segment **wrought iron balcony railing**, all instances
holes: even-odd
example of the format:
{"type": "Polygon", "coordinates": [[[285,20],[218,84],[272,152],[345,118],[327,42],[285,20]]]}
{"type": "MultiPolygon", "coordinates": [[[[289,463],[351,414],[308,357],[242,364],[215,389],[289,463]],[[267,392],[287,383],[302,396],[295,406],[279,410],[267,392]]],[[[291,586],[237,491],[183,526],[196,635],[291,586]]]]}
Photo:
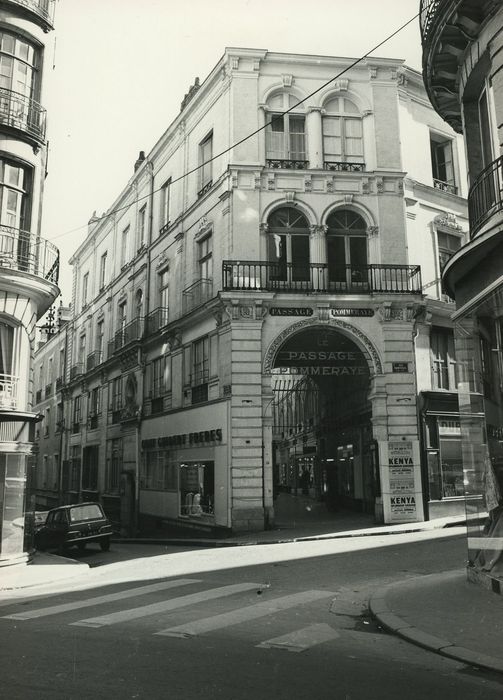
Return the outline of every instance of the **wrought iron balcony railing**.
{"type": "Polygon", "coordinates": [[[309,161],[302,159],[274,159],[266,158],[266,166],[273,169],[283,169],[296,170],[307,169],[309,161]]]}
{"type": "Polygon", "coordinates": [[[197,194],[198,198],[202,197],[205,194],[211,189],[213,183],[211,179],[209,181],[205,183],[203,187],[199,190],[197,194]]]}
{"type": "Polygon", "coordinates": [[[210,279],[200,279],[182,291],[182,312],[185,314],[203,304],[213,297],[213,281],[210,279]]]}
{"type": "Polygon", "coordinates": [[[329,171],[352,172],[365,172],[365,163],[348,162],[340,161],[324,161],[324,169],[329,171]]]}
{"type": "Polygon", "coordinates": [[[422,287],[420,266],[396,265],[332,265],[317,263],[298,264],[254,261],[224,261],[222,266],[223,276],[223,290],[266,291],[290,293],[295,292],[325,293],[332,294],[393,293],[422,294],[422,287]]]}
{"type": "Polygon", "coordinates": [[[89,354],[86,359],[86,371],[91,371],[100,364],[103,360],[103,352],[100,350],[96,350],[89,354]]]}
{"type": "Polygon", "coordinates": [[[168,308],[164,307],[159,307],[146,316],[146,326],[145,330],[146,336],[150,336],[156,333],[168,324],[169,316],[168,308]]]}
{"type": "Polygon", "coordinates": [[[38,103],[34,100],[20,93],[10,90],[4,88],[0,88],[0,124],[11,127],[26,132],[40,144],[44,143],[45,139],[46,123],[46,110],[38,103]]]}
{"type": "Polygon", "coordinates": [[[23,230],[13,228],[0,224],[0,268],[14,269],[41,277],[55,284],[58,284],[59,268],[59,251],[52,243],[23,230]]]}
{"type": "Polygon", "coordinates": [[[434,188],[453,194],[458,194],[458,187],[453,184],[434,178],[433,179],[434,188]]]}
{"type": "Polygon", "coordinates": [[[420,26],[422,42],[424,43],[433,24],[441,5],[446,4],[445,0],[421,0],[420,9],[420,26]]]}
{"type": "Polygon", "coordinates": [[[18,387],[19,377],[8,374],[0,374],[0,410],[5,409],[16,409],[18,401],[18,387]]]}
{"type": "Polygon", "coordinates": [[[83,363],[77,363],[71,367],[70,370],[70,380],[73,380],[82,375],[84,367],[83,363]]]}
{"type": "Polygon", "coordinates": [[[482,171],[470,189],[468,196],[468,202],[470,229],[470,237],[473,238],[484,224],[496,213],[503,210],[503,156],[494,161],[482,171]]]}
{"type": "Polygon", "coordinates": [[[137,317],[115,333],[114,338],[109,344],[109,356],[112,352],[116,352],[136,341],[140,340],[143,334],[144,326],[144,317],[137,317]]]}
{"type": "Polygon", "coordinates": [[[42,21],[41,24],[45,31],[53,28],[55,0],[11,0],[9,1],[21,7],[22,9],[34,14],[38,18],[42,21]]]}

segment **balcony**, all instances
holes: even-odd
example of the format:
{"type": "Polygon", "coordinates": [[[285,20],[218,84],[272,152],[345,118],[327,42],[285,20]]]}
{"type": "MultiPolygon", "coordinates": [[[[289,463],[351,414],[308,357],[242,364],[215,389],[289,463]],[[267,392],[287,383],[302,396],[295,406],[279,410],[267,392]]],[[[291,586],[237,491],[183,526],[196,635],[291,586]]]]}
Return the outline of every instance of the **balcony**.
{"type": "Polygon", "coordinates": [[[20,93],[10,90],[4,88],[0,88],[0,124],[24,132],[30,136],[30,140],[34,140],[38,146],[45,142],[46,120],[46,110],[34,100],[20,93]]]}
{"type": "Polygon", "coordinates": [[[70,368],[70,381],[74,380],[83,375],[84,367],[83,363],[77,363],[70,368]]]}
{"type": "Polygon", "coordinates": [[[103,352],[100,350],[96,350],[88,355],[86,359],[86,371],[88,372],[92,370],[99,365],[100,365],[103,360],[103,352]]]}
{"type": "Polygon", "coordinates": [[[156,334],[160,330],[167,325],[169,319],[169,315],[168,308],[163,307],[159,307],[146,316],[146,326],[145,330],[146,336],[150,336],[156,334]]]}
{"type": "Polygon", "coordinates": [[[296,293],[300,292],[325,294],[370,294],[374,293],[415,294],[422,294],[421,272],[420,266],[394,265],[370,265],[360,266],[342,265],[330,266],[326,264],[314,263],[299,265],[288,263],[282,264],[257,261],[224,261],[222,266],[223,282],[223,291],[262,291],[286,293],[296,293]]]}
{"type": "Polygon", "coordinates": [[[118,351],[133,343],[138,341],[142,338],[144,326],[144,317],[137,317],[127,324],[121,329],[115,333],[113,340],[109,342],[109,356],[113,353],[118,351]]]}
{"type": "Polygon", "coordinates": [[[209,279],[200,279],[182,291],[182,313],[185,314],[200,306],[213,297],[213,280],[209,279]]]}
{"type": "Polygon", "coordinates": [[[13,410],[17,408],[18,398],[18,387],[19,377],[7,374],[0,374],[0,410],[13,410]]]}
{"type": "Polygon", "coordinates": [[[436,111],[458,132],[462,132],[461,107],[457,96],[458,84],[458,74],[462,55],[469,44],[476,39],[482,25],[500,6],[500,0],[420,0],[420,26],[423,51],[423,77],[429,97],[436,111]]]}
{"type": "Polygon", "coordinates": [[[52,383],[45,386],[45,397],[46,399],[50,397],[52,394],[52,383]]]}
{"type": "Polygon", "coordinates": [[[198,191],[197,195],[198,197],[199,198],[205,195],[211,188],[213,183],[211,179],[198,191]]]}
{"type": "Polygon", "coordinates": [[[266,159],[266,167],[274,169],[300,170],[307,169],[309,161],[300,159],[266,159]]]}
{"type": "Polygon", "coordinates": [[[42,27],[45,32],[46,32],[53,28],[54,11],[55,5],[55,0],[10,0],[11,3],[17,5],[23,14],[25,14],[42,27]]]}
{"type": "Polygon", "coordinates": [[[452,194],[457,195],[459,189],[454,185],[438,179],[433,178],[433,184],[434,188],[452,194]]]}
{"type": "Polygon", "coordinates": [[[470,189],[468,196],[468,203],[470,227],[470,237],[473,238],[486,222],[495,214],[503,210],[503,156],[494,161],[482,171],[470,189]]]}
{"type": "Polygon", "coordinates": [[[64,383],[64,378],[62,377],[58,377],[56,380],[56,391],[62,390],[61,389],[64,383]]]}
{"type": "Polygon", "coordinates": [[[98,427],[99,420],[98,419],[98,414],[95,412],[90,412],[88,418],[88,429],[91,430],[97,429],[98,427]]]}
{"type": "Polygon", "coordinates": [[[340,161],[324,161],[324,169],[329,171],[346,172],[365,172],[365,163],[346,162],[340,161]]]}
{"type": "Polygon", "coordinates": [[[59,268],[59,251],[53,244],[48,241],[22,230],[0,225],[0,268],[7,268],[38,276],[54,284],[58,284],[59,268]]]}

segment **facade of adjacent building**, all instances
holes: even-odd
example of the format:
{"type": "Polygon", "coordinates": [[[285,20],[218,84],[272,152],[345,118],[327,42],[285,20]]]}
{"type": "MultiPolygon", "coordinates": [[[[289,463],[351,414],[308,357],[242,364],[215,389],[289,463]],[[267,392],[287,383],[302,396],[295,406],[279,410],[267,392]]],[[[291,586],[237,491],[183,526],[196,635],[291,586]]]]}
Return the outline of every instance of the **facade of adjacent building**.
{"type": "Polygon", "coordinates": [[[463,134],[466,147],[469,185],[469,241],[447,263],[444,273],[445,288],[456,300],[457,309],[453,317],[456,329],[463,460],[470,526],[468,542],[470,575],[499,590],[503,569],[501,537],[503,530],[503,352],[502,348],[503,290],[503,206],[502,191],[503,173],[501,152],[503,115],[503,61],[502,56],[503,8],[501,0],[490,0],[483,2],[430,0],[421,4],[421,22],[425,86],[438,114],[458,132],[463,134]],[[478,524],[483,514],[489,514],[483,527],[478,524]]]}
{"type": "Polygon", "coordinates": [[[460,478],[457,386],[453,373],[451,301],[441,284],[441,268],[466,239],[467,223],[463,142],[430,107],[420,75],[398,60],[370,58],[349,69],[351,59],[229,48],[201,85],[197,79],[182,103],[180,113],[148,154],[141,152],[129,181],[107,211],[91,217],[86,238],[73,254],[72,322],[37,355],[41,392],[50,359],[63,387],[55,424],[52,412],[38,445],[39,501],[48,505],[49,490],[66,502],[98,498],[124,532],[163,522],[233,531],[261,530],[275,523],[277,491],[302,494],[336,513],[349,509],[374,513],[381,522],[414,522],[464,509],[460,478]]]}
{"type": "Polygon", "coordinates": [[[27,496],[28,478],[32,471],[34,431],[38,416],[32,407],[33,380],[32,366],[36,340],[36,322],[49,308],[58,294],[59,255],[56,248],[40,236],[40,227],[43,185],[46,168],[46,112],[41,103],[41,95],[47,34],[51,30],[54,5],[52,0],[1,1],[0,6],[0,348],[1,371],[0,376],[0,566],[26,562],[31,547],[28,514],[33,505],[27,496]]]}

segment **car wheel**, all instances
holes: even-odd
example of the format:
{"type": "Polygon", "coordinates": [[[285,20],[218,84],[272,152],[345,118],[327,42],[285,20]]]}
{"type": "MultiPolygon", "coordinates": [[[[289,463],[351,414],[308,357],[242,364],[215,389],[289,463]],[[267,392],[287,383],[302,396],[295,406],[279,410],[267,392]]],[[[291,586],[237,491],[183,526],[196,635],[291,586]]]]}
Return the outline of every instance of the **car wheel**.
{"type": "Polygon", "coordinates": [[[84,542],[78,542],[77,545],[79,551],[84,551],[86,547],[86,543],[84,542]]]}
{"type": "Polygon", "coordinates": [[[102,551],[109,551],[110,547],[110,538],[107,538],[100,541],[100,546],[102,551]]]}

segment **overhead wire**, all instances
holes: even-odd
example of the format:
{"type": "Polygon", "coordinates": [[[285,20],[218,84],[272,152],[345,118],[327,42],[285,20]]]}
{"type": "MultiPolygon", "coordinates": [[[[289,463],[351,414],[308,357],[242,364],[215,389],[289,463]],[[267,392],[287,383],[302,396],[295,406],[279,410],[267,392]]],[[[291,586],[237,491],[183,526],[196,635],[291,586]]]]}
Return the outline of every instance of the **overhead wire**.
{"type": "MultiPolygon", "coordinates": [[[[308,100],[323,90],[336,80],[363,61],[379,48],[389,41],[419,17],[420,13],[417,13],[398,28],[360,57],[356,59],[345,68],[325,82],[316,89],[283,112],[275,112],[274,120],[291,112],[308,100]]],[[[187,171],[178,177],[171,180],[170,186],[186,178],[212,162],[223,156],[255,136],[270,126],[273,120],[271,119],[244,137],[210,158],[187,171]]],[[[106,212],[101,217],[93,217],[93,224],[102,221],[121,211],[127,210],[136,203],[148,198],[152,195],[161,191],[161,187],[137,198],[125,205],[106,212]]],[[[57,235],[50,239],[52,241],[88,227],[84,224],[57,235]]]]}

